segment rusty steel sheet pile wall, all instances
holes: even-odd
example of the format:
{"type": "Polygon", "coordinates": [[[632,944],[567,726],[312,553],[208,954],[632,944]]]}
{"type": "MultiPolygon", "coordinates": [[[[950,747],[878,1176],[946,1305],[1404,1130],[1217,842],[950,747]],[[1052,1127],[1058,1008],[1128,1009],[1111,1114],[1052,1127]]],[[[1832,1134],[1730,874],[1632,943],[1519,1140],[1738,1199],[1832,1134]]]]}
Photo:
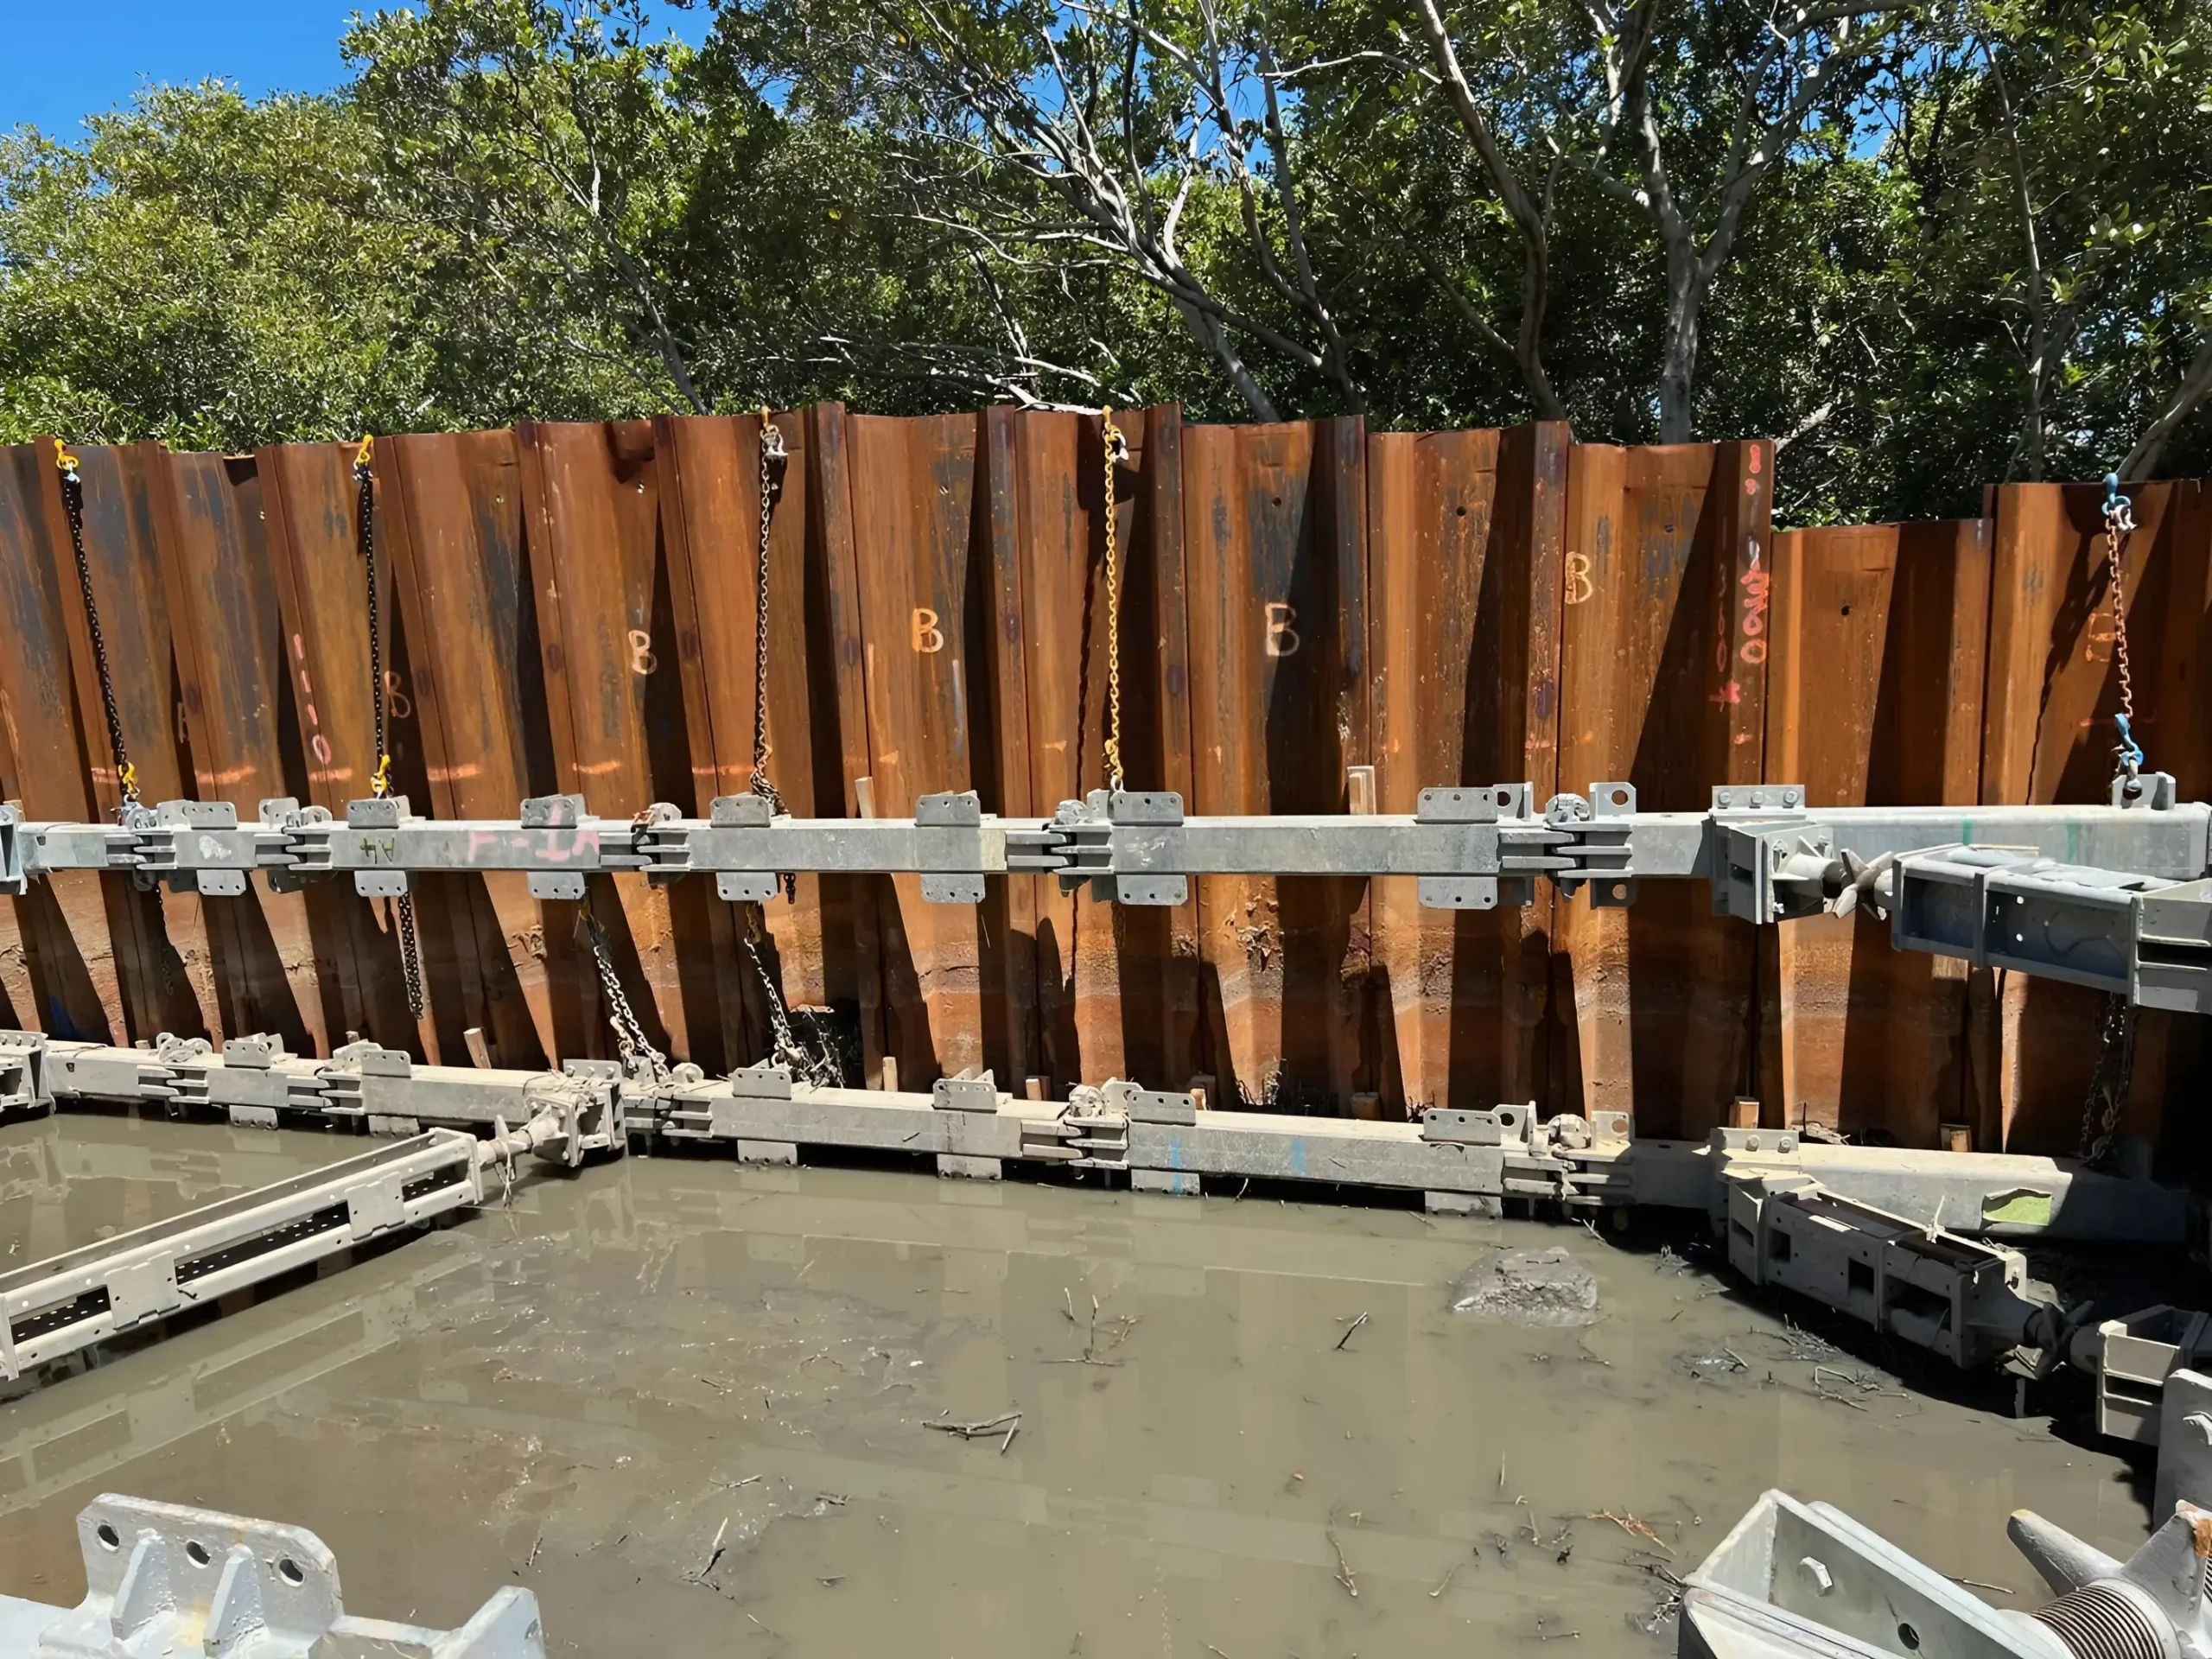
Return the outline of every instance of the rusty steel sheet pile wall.
{"type": "MultiPolygon", "coordinates": [[[[1367,443],[1369,694],[1379,811],[1410,814],[1423,787],[1529,779],[1540,803],[1558,789],[1559,649],[1569,434],[1563,423],[1545,423],[1506,431],[1372,435],[1367,443]]],[[[1549,1096],[1548,1015],[1555,892],[1540,882],[1532,906],[1487,912],[1422,911],[1414,880],[1388,879],[1375,884],[1372,959],[1384,1106],[1395,1112],[1464,1099],[1530,1100],[1549,1096]]]]}
{"type": "MultiPolygon", "coordinates": [[[[1577,793],[1600,781],[1632,784],[1642,810],[1706,810],[1714,786],[1761,779],[1766,682],[1770,665],[1771,446],[1754,442],[1637,448],[1577,444],[1571,452],[1567,490],[1558,780],[1577,793]]],[[[1640,1132],[1702,1136],[1752,1084],[1755,962],[1760,931],[1713,918],[1707,891],[1691,882],[1646,885],[1627,910],[1596,907],[1592,893],[1560,907],[1555,941],[1554,1102],[1569,1109],[1586,1099],[1633,1110],[1640,1132]]]]}
{"type": "MultiPolygon", "coordinates": [[[[1184,429],[1184,537],[1189,599],[1194,792],[1187,809],[1200,814],[1339,813],[1348,807],[1347,767],[1371,766],[1366,669],[1365,433],[1357,418],[1276,425],[1184,429]]],[[[1367,996],[1371,948],[1367,883],[1344,880],[1281,880],[1230,875],[1198,880],[1201,988],[1224,1096],[1287,1110],[1345,1104],[1376,1090],[1367,996]]]]}
{"type": "MultiPolygon", "coordinates": [[[[1773,538],[1764,775],[1769,782],[1805,784],[1810,807],[1974,803],[1978,799],[1991,559],[1991,524],[1981,520],[1790,530],[1773,538]]],[[[1878,1133],[1918,1145],[1943,1122],[1967,1127],[1985,1148],[2000,1144],[1987,1117],[1994,1084],[1970,1027],[1968,967],[1961,960],[1891,950],[1886,922],[1865,911],[1847,918],[1815,917],[1777,929],[1761,957],[1761,1090],[1771,1123],[1878,1133]]]]}
{"type": "MultiPolygon", "coordinates": [[[[1990,804],[2106,799],[2116,741],[2120,681],[2100,486],[2031,484],[1994,487],[1986,511],[1996,522],[1979,799],[1990,804]]],[[[2203,480],[2133,486],[2136,524],[2123,565],[2137,734],[2153,767],[2172,772],[2183,796],[2201,799],[2212,789],[2212,719],[2203,685],[2212,558],[2212,511],[2203,480]]],[[[2071,1150],[2078,1138],[2098,1047],[2102,998],[2078,988],[2010,976],[1993,990],[2001,1027],[1991,1046],[1999,1072],[1992,1118],[2006,1144],[2071,1150]]],[[[2170,1066],[2202,1066],[2202,1021],[2139,1015],[2129,1129],[2156,1133],[2170,1066]]]]}
{"type": "MultiPolygon", "coordinates": [[[[1187,425],[1172,406],[1118,414],[1128,449],[1109,470],[1098,416],[1004,408],[926,418],[866,417],[830,404],[771,415],[785,454],[768,466],[766,779],[803,816],[906,816],[923,791],[975,789],[988,812],[1033,819],[1103,786],[1116,667],[1126,785],[1181,793],[1192,813],[1410,811],[1424,786],[1528,780],[1545,797],[1622,779],[1647,810],[1704,809],[1714,785],[1801,782],[1813,804],[2098,800],[2106,791],[2118,693],[2095,487],[2008,485],[1965,522],[1771,531],[1771,444],[1576,445],[1563,425],[1430,434],[1370,432],[1357,417],[1245,427],[1187,425]],[[1109,620],[1108,512],[1120,590],[1117,652],[1109,620]]],[[[1555,895],[1491,913],[1421,911],[1412,881],[1203,877],[1179,908],[1116,908],[1041,876],[994,882],[981,907],[926,905],[914,879],[812,877],[760,908],[626,875],[595,878],[588,903],[645,1031],[669,1054],[719,1071],[772,1052],[777,993],[855,1083],[911,1088],[974,1067],[1038,1096],[1117,1076],[1284,1109],[1404,1115],[1436,1103],[1630,1107],[1642,1133],[1700,1135],[1753,1096],[1764,1122],[1829,1126],[1909,1144],[2068,1150],[2093,1058],[2097,999],[1892,950],[1871,916],[1757,930],[1713,918],[1701,886],[1652,881],[1625,911],[1555,895]]],[[[693,815],[753,786],[764,417],[742,415],[379,438],[371,467],[392,787],[436,817],[510,817],[524,797],[569,791],[618,817],[663,799],[693,815]]],[[[292,445],[229,457],[82,448],[86,555],[124,733],[145,798],[293,797],[341,812],[377,768],[353,445],[292,445]]],[[[394,908],[334,884],[207,899],[67,874],[0,908],[0,994],[6,1019],[108,1041],[273,1030],[310,1053],[361,1033],[444,1063],[533,1066],[613,1048],[579,904],[532,899],[520,874],[424,878],[416,901],[427,1007],[409,1014],[394,908]]],[[[35,817],[104,817],[120,799],[51,442],[0,452],[0,784],[35,817]]],[[[2189,482],[2141,486],[2127,572],[2139,736],[2188,796],[2212,793],[2212,714],[2195,682],[2212,638],[2212,505],[2189,482]]],[[[2165,1077],[2202,1062],[2196,1022],[2145,1018],[2132,1128],[2158,1130],[2165,1077]]]]}

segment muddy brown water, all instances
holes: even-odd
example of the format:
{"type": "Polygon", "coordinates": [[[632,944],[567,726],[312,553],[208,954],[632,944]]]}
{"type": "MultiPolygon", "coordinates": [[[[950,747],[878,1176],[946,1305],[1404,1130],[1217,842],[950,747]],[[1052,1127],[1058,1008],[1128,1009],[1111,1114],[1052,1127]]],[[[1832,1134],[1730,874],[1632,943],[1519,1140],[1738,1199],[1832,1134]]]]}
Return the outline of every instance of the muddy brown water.
{"type": "MultiPolygon", "coordinates": [[[[2033,1577],[2003,1538],[2006,1512],[2027,1505],[2115,1553],[2140,1541],[2145,1517],[2120,1461],[2007,1417],[1905,1392],[1849,1355],[1802,1358],[1779,1309],[1752,1307],[1703,1270],[1614,1249],[1578,1229],[1266,1201],[1187,1200],[852,1170],[753,1170],[706,1159],[637,1159],[531,1183],[512,1203],[0,1405],[0,1592],[68,1604],[83,1592],[73,1516],[96,1492],[122,1491],[302,1523],[334,1548],[350,1609],[373,1617],[456,1624],[505,1581],[536,1591],[553,1653],[1193,1659],[1454,1655],[1567,1640],[1584,1656],[1670,1652],[1672,1628],[1643,1629],[1664,1587],[1645,1565],[1688,1572],[1769,1484],[1834,1503],[1941,1570],[2026,1592],[2033,1577]],[[1594,1324],[1531,1325],[1452,1313],[1451,1285],[1489,1250],[1566,1246],[1599,1282],[1594,1324]],[[1018,1411],[1014,1435],[947,1432],[1018,1411]]],[[[14,1265],[358,1149],[321,1135],[76,1116],[0,1129],[0,1262],[14,1265]]]]}

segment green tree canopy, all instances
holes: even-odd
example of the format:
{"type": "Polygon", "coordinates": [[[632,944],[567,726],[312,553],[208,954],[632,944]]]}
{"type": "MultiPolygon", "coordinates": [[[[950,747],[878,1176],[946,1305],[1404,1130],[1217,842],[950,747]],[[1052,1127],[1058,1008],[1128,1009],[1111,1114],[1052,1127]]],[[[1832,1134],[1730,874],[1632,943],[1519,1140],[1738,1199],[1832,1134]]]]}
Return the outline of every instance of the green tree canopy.
{"type": "Polygon", "coordinates": [[[1374,425],[1429,428],[1563,416],[1584,438],[1628,442],[1767,434],[1786,443],[1780,509],[1795,522],[1970,512],[1988,480],[2212,469],[2212,7],[2201,1],[1684,0],[696,0],[709,27],[697,48],[672,37],[640,0],[427,0],[357,18],[343,41],[353,78],[333,95],[245,99],[224,85],[153,88],[70,142],[24,129],[0,140],[0,438],[41,433],[205,446],[838,397],[890,413],[1007,399],[1054,406],[1178,400],[1197,418],[1255,419],[1359,410],[1374,425]]]}

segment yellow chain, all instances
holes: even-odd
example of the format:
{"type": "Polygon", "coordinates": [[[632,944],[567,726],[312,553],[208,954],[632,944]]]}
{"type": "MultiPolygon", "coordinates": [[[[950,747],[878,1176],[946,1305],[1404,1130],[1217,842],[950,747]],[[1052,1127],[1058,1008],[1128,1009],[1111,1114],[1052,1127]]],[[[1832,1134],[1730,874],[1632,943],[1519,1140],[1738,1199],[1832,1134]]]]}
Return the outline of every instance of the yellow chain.
{"type": "Polygon", "coordinates": [[[379,761],[371,780],[372,794],[378,798],[383,798],[388,794],[390,787],[390,772],[393,757],[387,753],[380,756],[379,761]]]}
{"type": "Polygon", "coordinates": [[[1116,500],[1116,464],[1118,453],[1126,454],[1126,438],[1114,422],[1110,405],[1102,409],[1102,439],[1103,453],[1103,499],[1107,587],[1107,613],[1109,705],[1104,755],[1108,788],[1118,791],[1124,786],[1121,746],[1122,718],[1121,666],[1119,655],[1120,575],[1116,500]]]}
{"type": "Polygon", "coordinates": [[[58,470],[66,474],[76,472],[79,466],[79,457],[70,452],[65,442],[57,438],[53,441],[55,452],[55,464],[58,470]]]}

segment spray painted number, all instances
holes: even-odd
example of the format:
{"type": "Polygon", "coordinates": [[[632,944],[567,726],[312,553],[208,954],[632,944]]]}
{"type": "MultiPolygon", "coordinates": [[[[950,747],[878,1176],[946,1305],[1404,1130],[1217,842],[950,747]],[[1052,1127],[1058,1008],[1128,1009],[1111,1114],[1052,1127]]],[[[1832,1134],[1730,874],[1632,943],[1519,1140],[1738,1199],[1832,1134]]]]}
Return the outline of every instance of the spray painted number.
{"type": "Polygon", "coordinates": [[[929,607],[916,607],[912,613],[912,649],[919,654],[934,654],[942,651],[946,642],[941,628],[939,613],[929,607]]]}
{"type": "Polygon", "coordinates": [[[1736,653],[1744,663],[1753,665],[1764,664],[1768,655],[1767,643],[1763,636],[1769,601],[1769,575],[1764,569],[1755,563],[1742,576],[1743,611],[1741,631],[1745,637],[1736,653]]]}
{"type": "Polygon", "coordinates": [[[1265,632],[1262,649],[1269,658],[1286,658],[1297,653],[1303,640],[1296,629],[1297,612],[1295,607],[1287,602],[1270,601],[1264,604],[1265,632]]]}
{"type": "Polygon", "coordinates": [[[646,630],[633,628],[627,631],[626,639],[631,653],[630,667],[632,673],[640,677],[648,677],[657,671],[658,659],[652,648],[652,637],[646,630]]]}

